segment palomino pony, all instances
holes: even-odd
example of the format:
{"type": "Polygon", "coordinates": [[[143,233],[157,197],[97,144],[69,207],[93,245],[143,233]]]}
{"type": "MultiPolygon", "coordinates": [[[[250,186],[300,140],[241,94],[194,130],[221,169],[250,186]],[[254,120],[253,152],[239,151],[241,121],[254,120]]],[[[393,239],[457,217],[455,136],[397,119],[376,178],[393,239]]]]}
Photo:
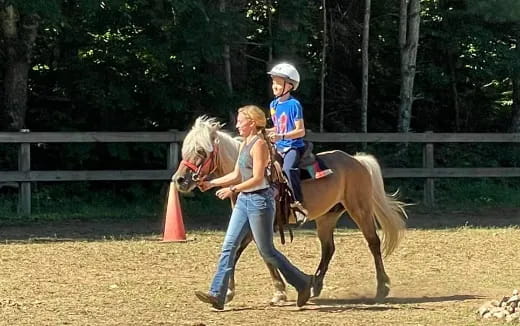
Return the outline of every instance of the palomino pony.
{"type": "MultiPolygon", "coordinates": [[[[321,259],[315,274],[315,283],[313,287],[313,296],[319,296],[323,286],[323,281],[335,249],[333,238],[333,232],[338,220],[343,213],[347,212],[360,229],[366,240],[374,258],[377,282],[376,300],[388,296],[390,281],[383,264],[382,255],[386,256],[392,253],[397,247],[404,234],[406,214],[403,203],[395,199],[394,195],[386,195],[379,164],[373,156],[364,154],[349,155],[339,150],[335,150],[317,154],[335,174],[321,179],[301,181],[305,207],[309,210],[308,219],[315,221],[321,246],[321,259]],[[382,232],[382,242],[376,232],[378,225],[382,232]]],[[[182,161],[172,179],[179,192],[190,192],[197,187],[198,181],[212,174],[217,177],[227,174],[233,170],[239,153],[240,140],[221,130],[222,125],[213,118],[203,116],[198,118],[192,128],[185,137],[182,148],[182,161]]],[[[286,286],[278,271],[271,265],[267,264],[275,289],[272,303],[286,300],[286,286]]],[[[227,302],[233,298],[235,291],[234,275],[231,276],[227,298],[227,302]]],[[[251,234],[242,243],[237,253],[237,261],[243,251],[252,240],[251,234]]]]}

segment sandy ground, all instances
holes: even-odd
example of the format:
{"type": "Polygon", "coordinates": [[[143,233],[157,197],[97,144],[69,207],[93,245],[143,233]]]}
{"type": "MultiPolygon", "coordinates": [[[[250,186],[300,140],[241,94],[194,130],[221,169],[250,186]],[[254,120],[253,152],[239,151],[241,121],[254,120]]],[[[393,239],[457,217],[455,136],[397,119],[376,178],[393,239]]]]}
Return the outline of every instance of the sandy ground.
{"type": "MultiPolygon", "coordinates": [[[[371,299],[375,292],[375,281],[373,261],[361,233],[357,229],[341,228],[336,232],[336,254],[332,260],[321,297],[313,299],[302,309],[295,308],[295,289],[288,288],[289,302],[280,306],[269,306],[272,290],[268,273],[253,244],[247,249],[237,267],[237,297],[221,312],[212,311],[207,305],[197,301],[193,294],[193,290],[207,290],[213,274],[223,235],[222,231],[203,231],[190,222],[186,223],[189,241],[185,243],[162,243],[160,233],[162,223],[146,221],[114,222],[77,222],[17,227],[5,227],[0,230],[0,260],[0,325],[314,325],[483,325],[474,312],[482,302],[510,294],[514,288],[520,288],[518,251],[519,227],[506,225],[519,223],[518,209],[493,213],[487,212],[469,213],[457,212],[441,215],[415,214],[405,238],[396,252],[385,260],[386,269],[392,281],[392,289],[386,301],[377,304],[371,299]],[[466,227],[468,223],[485,227],[466,227]]],[[[313,273],[320,259],[319,243],[310,224],[307,229],[297,231],[294,242],[285,246],[275,243],[295,264],[308,273],[313,273]]]]}

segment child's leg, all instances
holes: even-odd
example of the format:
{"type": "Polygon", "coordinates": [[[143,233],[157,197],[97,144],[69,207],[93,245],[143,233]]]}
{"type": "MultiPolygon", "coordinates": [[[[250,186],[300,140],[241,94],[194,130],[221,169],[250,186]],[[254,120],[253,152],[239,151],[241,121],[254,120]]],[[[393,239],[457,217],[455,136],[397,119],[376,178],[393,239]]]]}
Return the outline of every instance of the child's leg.
{"type": "Polygon", "coordinates": [[[301,154],[301,150],[292,148],[285,153],[283,160],[283,170],[287,176],[290,187],[294,194],[296,201],[303,202],[303,196],[301,191],[300,182],[300,171],[298,167],[298,164],[300,160],[301,154]]]}

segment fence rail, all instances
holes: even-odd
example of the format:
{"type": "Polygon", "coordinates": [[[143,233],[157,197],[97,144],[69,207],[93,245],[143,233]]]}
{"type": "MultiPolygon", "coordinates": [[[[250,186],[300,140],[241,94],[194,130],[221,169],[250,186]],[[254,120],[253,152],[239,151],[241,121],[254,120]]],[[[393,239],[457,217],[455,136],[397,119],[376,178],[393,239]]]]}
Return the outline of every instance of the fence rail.
{"type": "MultiPolygon", "coordinates": [[[[26,130],[18,132],[0,132],[0,143],[10,143],[19,144],[19,158],[17,171],[0,171],[0,182],[19,182],[19,215],[31,215],[31,182],[68,181],[99,181],[103,180],[112,181],[135,180],[170,180],[179,160],[179,148],[186,133],[182,131],[154,132],[30,132],[26,130]],[[48,143],[169,143],[165,169],[147,170],[114,170],[48,171],[31,170],[31,144],[48,143]]],[[[333,143],[423,143],[423,168],[384,168],[383,173],[385,178],[425,178],[424,195],[424,201],[426,205],[433,206],[435,202],[434,191],[434,178],[470,177],[520,177],[520,168],[434,168],[434,143],[520,143],[520,134],[512,133],[434,133],[430,132],[422,133],[316,133],[308,132],[306,139],[314,142],[333,143]]]]}

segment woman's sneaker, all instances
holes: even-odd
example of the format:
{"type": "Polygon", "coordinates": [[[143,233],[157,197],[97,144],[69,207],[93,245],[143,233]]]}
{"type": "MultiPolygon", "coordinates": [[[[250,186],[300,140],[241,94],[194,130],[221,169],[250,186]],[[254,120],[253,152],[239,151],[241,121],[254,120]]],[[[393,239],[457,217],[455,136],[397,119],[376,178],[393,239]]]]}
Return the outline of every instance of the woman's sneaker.
{"type": "Polygon", "coordinates": [[[314,284],[315,278],[314,276],[309,276],[309,278],[305,287],[299,291],[298,290],[297,305],[299,307],[301,307],[306,304],[309,299],[311,295],[311,290],[314,284]]]}
{"type": "Polygon", "coordinates": [[[223,310],[224,308],[224,304],[219,302],[218,298],[216,296],[200,291],[195,291],[195,294],[198,299],[203,302],[211,304],[213,308],[219,310],[223,310]]]}

